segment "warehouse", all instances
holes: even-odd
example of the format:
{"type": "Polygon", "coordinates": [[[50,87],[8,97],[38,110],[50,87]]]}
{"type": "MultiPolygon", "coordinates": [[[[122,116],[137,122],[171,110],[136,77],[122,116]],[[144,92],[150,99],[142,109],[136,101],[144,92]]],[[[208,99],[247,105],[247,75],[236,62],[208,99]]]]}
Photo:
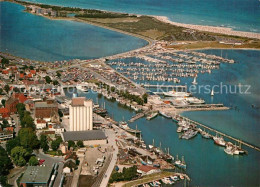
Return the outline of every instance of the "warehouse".
{"type": "Polygon", "coordinates": [[[93,130],[89,131],[73,131],[63,132],[61,135],[64,142],[73,141],[79,141],[79,140],[83,141],[84,145],[94,145],[101,144],[99,145],[106,144],[107,142],[107,138],[105,134],[102,130],[93,130]]]}

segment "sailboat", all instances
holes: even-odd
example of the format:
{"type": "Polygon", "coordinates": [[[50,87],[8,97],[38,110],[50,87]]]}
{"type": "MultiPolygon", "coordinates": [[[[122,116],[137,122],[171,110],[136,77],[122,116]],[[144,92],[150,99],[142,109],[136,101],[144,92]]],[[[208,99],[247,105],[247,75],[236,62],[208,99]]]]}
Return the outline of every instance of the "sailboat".
{"type": "Polygon", "coordinates": [[[211,96],[214,96],[214,90],[212,88],[211,92],[211,96]]]}
{"type": "Polygon", "coordinates": [[[154,147],[154,138],[153,140],[153,144],[152,145],[148,145],[149,149],[153,149],[154,147]]]}
{"type": "Polygon", "coordinates": [[[197,84],[196,78],[198,77],[196,76],[195,76],[193,81],[192,84],[195,85],[197,84]]]}

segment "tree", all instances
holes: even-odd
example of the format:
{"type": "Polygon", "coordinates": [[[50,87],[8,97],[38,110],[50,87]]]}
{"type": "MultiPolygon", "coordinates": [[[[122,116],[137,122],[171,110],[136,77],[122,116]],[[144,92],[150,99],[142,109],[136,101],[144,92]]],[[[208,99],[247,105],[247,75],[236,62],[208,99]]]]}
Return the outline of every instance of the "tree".
{"type": "Polygon", "coordinates": [[[64,117],[63,116],[63,112],[59,109],[58,108],[58,113],[60,118],[64,117]]]}
{"type": "Polygon", "coordinates": [[[46,135],[42,134],[40,138],[40,146],[43,150],[45,152],[49,150],[49,147],[47,137],[46,135]]]}
{"type": "Polygon", "coordinates": [[[2,57],[1,63],[5,65],[8,64],[9,64],[9,59],[3,58],[2,57]]]}
{"type": "Polygon", "coordinates": [[[13,166],[11,160],[8,156],[7,152],[5,150],[1,145],[0,148],[0,176],[4,176],[8,174],[9,174],[9,170],[13,168],[13,166]]]}
{"type": "Polygon", "coordinates": [[[7,93],[11,90],[10,89],[9,85],[5,85],[4,88],[4,89],[7,93]]]}
{"type": "Polygon", "coordinates": [[[3,93],[3,89],[1,87],[0,89],[0,95],[4,94],[3,93]]]}
{"type": "Polygon", "coordinates": [[[57,151],[59,147],[61,142],[62,142],[62,138],[61,137],[57,137],[56,140],[52,141],[51,146],[54,151],[57,151]]]}
{"type": "Polygon", "coordinates": [[[30,128],[23,128],[19,131],[18,135],[20,142],[21,146],[22,146],[27,149],[29,148],[34,149],[38,149],[40,144],[39,140],[38,140],[36,135],[34,131],[30,128]]]}
{"type": "Polygon", "coordinates": [[[19,88],[15,87],[14,89],[13,87],[13,91],[17,93],[20,93],[21,90],[19,88]]]}
{"type": "Polygon", "coordinates": [[[49,76],[45,76],[45,79],[46,83],[50,84],[52,81],[50,77],[49,76]]]}
{"type": "Polygon", "coordinates": [[[68,143],[68,148],[70,149],[72,146],[74,149],[75,145],[75,142],[71,140],[69,140],[68,143]]]}
{"type": "Polygon", "coordinates": [[[54,80],[53,83],[53,85],[59,85],[59,82],[56,80],[54,80]]]}
{"type": "Polygon", "coordinates": [[[11,151],[14,147],[19,146],[20,146],[19,139],[18,137],[15,138],[7,141],[6,146],[6,150],[9,155],[11,154],[11,151]]]}
{"type": "Polygon", "coordinates": [[[38,159],[34,156],[31,156],[29,160],[29,165],[31,166],[35,166],[39,164],[39,163],[38,159]]]}
{"type": "Polygon", "coordinates": [[[148,95],[146,92],[142,97],[145,104],[146,102],[147,104],[148,95]]]}
{"type": "Polygon", "coordinates": [[[79,140],[77,143],[77,146],[80,147],[84,147],[83,141],[79,140]]]}
{"type": "Polygon", "coordinates": [[[58,141],[54,140],[53,142],[52,140],[51,147],[53,151],[57,151],[60,145],[60,143],[58,141]]]}
{"type": "Polygon", "coordinates": [[[4,99],[2,99],[1,102],[1,104],[5,107],[6,100],[4,99]]]}
{"type": "Polygon", "coordinates": [[[56,75],[59,79],[61,77],[61,73],[58,71],[57,70],[56,75]]]}
{"type": "Polygon", "coordinates": [[[13,161],[16,164],[14,165],[20,166],[24,166],[26,163],[26,161],[29,155],[30,155],[28,151],[21,146],[18,146],[14,148],[11,151],[11,157],[13,161]]]}
{"type": "Polygon", "coordinates": [[[35,129],[35,126],[34,121],[30,114],[30,112],[26,111],[25,110],[24,115],[21,121],[21,126],[24,127],[35,129]]]}

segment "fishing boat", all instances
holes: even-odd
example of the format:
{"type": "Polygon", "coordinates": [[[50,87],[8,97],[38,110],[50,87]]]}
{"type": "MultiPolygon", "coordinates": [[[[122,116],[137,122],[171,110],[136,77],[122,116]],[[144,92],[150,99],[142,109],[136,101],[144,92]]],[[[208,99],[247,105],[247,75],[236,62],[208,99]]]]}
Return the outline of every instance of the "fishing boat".
{"type": "Polygon", "coordinates": [[[147,116],[146,119],[149,120],[153,119],[153,118],[157,117],[158,113],[159,112],[153,112],[147,116]]]}
{"type": "Polygon", "coordinates": [[[211,135],[204,130],[205,131],[201,131],[200,133],[202,137],[207,139],[211,138],[211,135]]]}
{"type": "Polygon", "coordinates": [[[234,154],[233,146],[232,145],[228,145],[228,143],[226,147],[224,150],[227,154],[232,155],[234,154]]]}
{"type": "Polygon", "coordinates": [[[213,137],[214,143],[220,146],[225,146],[226,144],[226,143],[223,138],[224,137],[218,137],[217,135],[213,137]]]}
{"type": "Polygon", "coordinates": [[[182,126],[179,126],[177,129],[177,133],[181,133],[183,129],[182,126]]]}
{"type": "Polygon", "coordinates": [[[181,137],[183,139],[187,139],[187,140],[192,138],[196,136],[198,132],[199,131],[195,131],[191,129],[190,129],[184,133],[181,137]]]}
{"type": "Polygon", "coordinates": [[[128,125],[126,121],[120,121],[119,123],[119,127],[130,133],[133,133],[138,134],[142,132],[139,130],[138,131],[136,126],[136,129],[131,129],[128,125]]]}
{"type": "Polygon", "coordinates": [[[186,164],[184,160],[184,157],[182,157],[182,161],[178,159],[178,154],[176,157],[176,161],[173,163],[178,167],[184,169],[186,169],[186,164]]]}

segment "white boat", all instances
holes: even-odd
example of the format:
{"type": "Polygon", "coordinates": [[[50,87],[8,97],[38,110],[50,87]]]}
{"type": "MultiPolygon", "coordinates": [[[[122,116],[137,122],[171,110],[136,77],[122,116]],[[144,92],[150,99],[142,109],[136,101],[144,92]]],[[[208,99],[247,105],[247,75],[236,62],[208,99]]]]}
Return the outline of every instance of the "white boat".
{"type": "Polygon", "coordinates": [[[163,92],[164,95],[170,97],[186,97],[190,96],[190,93],[184,92],[177,92],[173,90],[168,92],[163,92]]]}
{"type": "Polygon", "coordinates": [[[154,112],[152,113],[145,118],[148,120],[150,120],[154,118],[158,115],[158,112],[154,112]]]}
{"type": "Polygon", "coordinates": [[[224,137],[218,137],[217,135],[213,137],[214,143],[221,146],[225,146],[226,144],[226,143],[223,138],[224,137]]]}
{"type": "Polygon", "coordinates": [[[181,126],[177,128],[177,133],[181,133],[183,129],[182,126],[181,126]]]}
{"type": "Polygon", "coordinates": [[[214,90],[212,88],[211,92],[211,96],[214,96],[214,90]]]}
{"type": "Polygon", "coordinates": [[[197,84],[196,77],[195,75],[193,82],[191,83],[194,85],[196,85],[197,84]]]}
{"type": "Polygon", "coordinates": [[[84,92],[88,92],[88,90],[87,86],[78,85],[76,86],[77,90],[84,92]]]}
{"type": "Polygon", "coordinates": [[[203,104],[206,102],[202,99],[199,99],[195,97],[186,97],[185,99],[188,103],[193,104],[203,104]]]}
{"type": "Polygon", "coordinates": [[[171,115],[167,113],[162,111],[159,111],[160,114],[165,117],[170,119],[171,118],[173,117],[169,116],[171,115]]]}
{"type": "Polygon", "coordinates": [[[227,154],[232,155],[234,154],[233,147],[231,146],[227,146],[224,150],[227,154]]]}

